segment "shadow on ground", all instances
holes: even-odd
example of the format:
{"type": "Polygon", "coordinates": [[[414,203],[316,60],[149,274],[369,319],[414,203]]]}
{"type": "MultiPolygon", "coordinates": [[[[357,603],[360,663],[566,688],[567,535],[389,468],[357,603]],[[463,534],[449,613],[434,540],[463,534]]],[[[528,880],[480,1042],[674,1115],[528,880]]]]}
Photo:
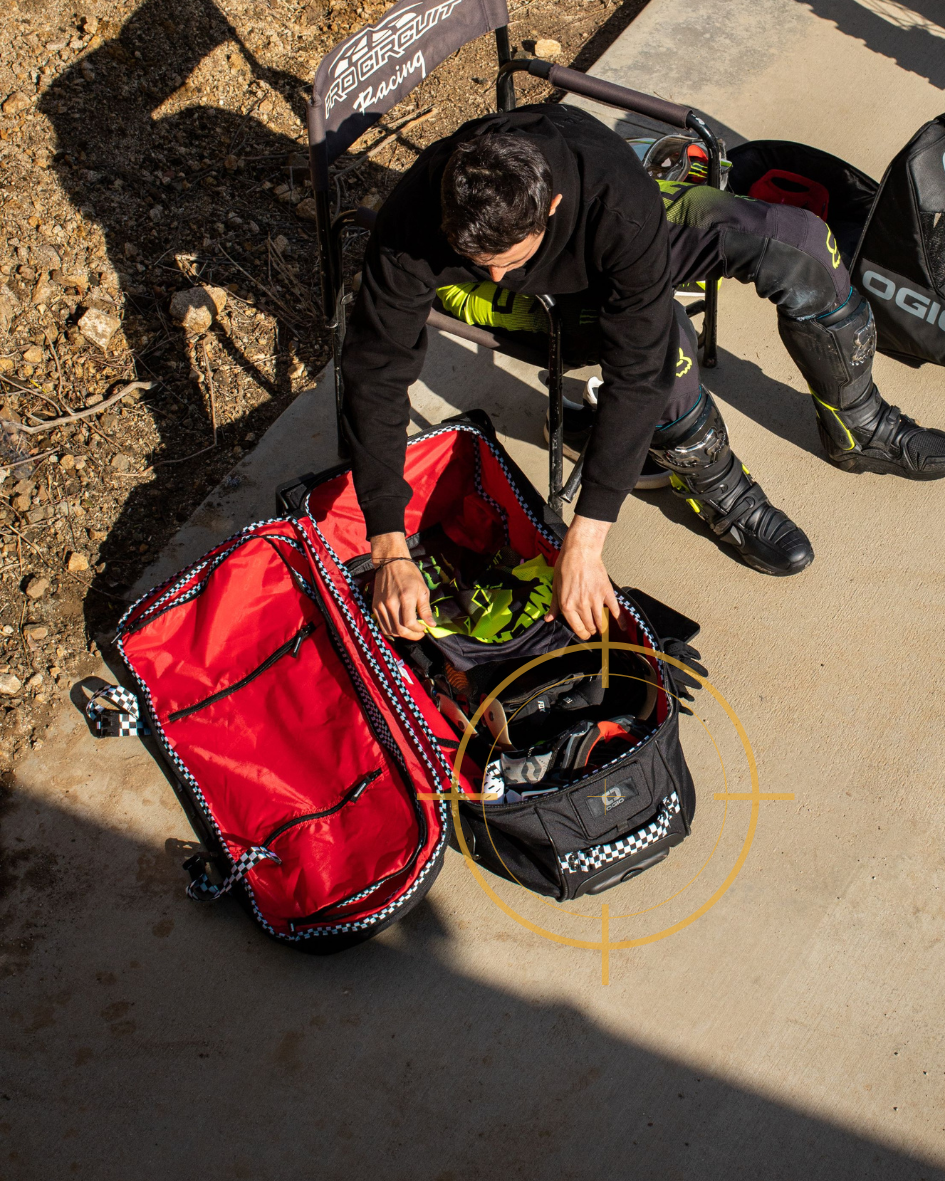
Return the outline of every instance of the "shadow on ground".
{"type": "Polygon", "coordinates": [[[818,16],[833,22],[841,32],[864,42],[868,48],[883,56],[892,58],[903,69],[927,78],[932,85],[945,90],[945,47],[941,32],[945,17],[941,0],[908,0],[908,4],[890,3],[862,3],[857,0],[803,0],[803,6],[818,16]],[[881,6],[887,11],[885,18],[877,11],[881,6]],[[931,32],[927,26],[936,26],[939,32],[931,32]]]}
{"type": "MultiPolygon", "coordinates": [[[[170,854],[19,793],[8,807],[3,949],[6,964],[2,1099],[4,1176],[26,1181],[78,1174],[104,1181],[158,1181],[195,1172],[208,1179],[429,1179],[634,1177],[702,1181],[943,1181],[943,1171],[609,1033],[569,1004],[543,1001],[471,978],[453,966],[455,920],[441,913],[438,892],[383,938],[330,959],[308,957],[266,939],[232,899],[204,907],[184,900],[179,840],[170,854]]],[[[475,888],[450,852],[450,896],[460,900],[475,888]]],[[[482,937],[515,940],[522,933],[500,926],[482,937]]],[[[519,956],[524,972],[531,936],[522,934],[519,956]]],[[[632,1004],[632,977],[621,986],[632,1004]]]]}
{"type": "MultiPolygon", "coordinates": [[[[203,104],[162,116],[160,109],[213,50],[227,43],[239,48],[255,80],[266,82],[303,116],[303,80],[262,65],[245,46],[223,12],[209,0],[145,0],[124,23],[119,34],[60,75],[43,94],[38,105],[55,127],[58,151],[54,165],[64,192],[104,233],[110,265],[119,273],[126,305],[124,327],[142,379],[155,378],[161,385],[150,395],[160,442],[155,450],[153,479],[133,488],[101,551],[108,572],[97,577],[86,600],[86,627],[91,636],[117,619],[121,593],[151,558],[140,557],[142,544],[153,558],[221,473],[177,461],[211,443],[209,408],[199,387],[190,380],[192,363],[182,331],[168,323],[165,309],[170,292],[195,282],[176,260],[182,254],[213,260],[203,279],[219,283],[244,278],[234,269],[219,277],[226,265],[218,244],[251,271],[260,269],[253,256],[266,242],[246,243],[227,221],[229,213],[270,225],[278,207],[260,184],[260,174],[278,172],[298,145],[254,116],[203,104]],[[221,164],[226,151],[257,161],[247,170],[228,172],[221,164]],[[141,333],[159,315],[167,338],[158,348],[141,333]],[[160,180],[190,170],[189,187],[160,180]],[[141,284],[135,259],[149,263],[149,282],[141,284]],[[94,91],[86,85],[86,75],[95,77],[94,91]],[[216,181],[210,196],[203,181],[216,181]],[[207,200],[214,204],[208,220],[207,200]]],[[[290,330],[280,323],[273,351],[277,358],[272,379],[263,373],[222,330],[214,333],[230,364],[246,373],[277,402],[286,402],[292,395],[288,356],[290,330]]],[[[220,457],[249,432],[260,433],[274,417],[271,403],[252,410],[220,433],[220,457]]]]}

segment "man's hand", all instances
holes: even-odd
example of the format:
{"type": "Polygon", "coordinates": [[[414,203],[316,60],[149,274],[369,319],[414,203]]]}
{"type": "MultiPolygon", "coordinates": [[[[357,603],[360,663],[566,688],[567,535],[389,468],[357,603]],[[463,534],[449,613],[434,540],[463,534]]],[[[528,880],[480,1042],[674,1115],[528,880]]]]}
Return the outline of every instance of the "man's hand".
{"type": "Polygon", "coordinates": [[[384,561],[391,558],[410,558],[404,533],[389,533],[371,537],[371,556],[375,565],[385,562],[377,572],[374,585],[373,608],[382,632],[386,635],[417,641],[425,634],[426,625],[434,626],[435,622],[430,606],[429,593],[422,575],[417,566],[410,560],[384,561]]]}
{"type": "Polygon", "coordinates": [[[545,619],[550,621],[560,613],[581,640],[586,640],[603,629],[603,607],[608,608],[614,621],[619,622],[621,611],[601,557],[604,542],[611,523],[575,516],[569,528],[554,570],[553,596],[552,607],[545,619]]]}

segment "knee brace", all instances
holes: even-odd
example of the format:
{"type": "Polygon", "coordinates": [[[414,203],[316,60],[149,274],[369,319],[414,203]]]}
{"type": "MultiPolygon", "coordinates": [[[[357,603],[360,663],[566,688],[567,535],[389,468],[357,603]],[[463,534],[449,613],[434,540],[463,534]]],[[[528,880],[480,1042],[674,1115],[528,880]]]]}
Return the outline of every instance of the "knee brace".
{"type": "Polygon", "coordinates": [[[832,408],[841,409],[854,405],[870,387],[872,379],[872,362],[876,348],[876,329],[870,306],[862,296],[853,291],[845,304],[823,316],[800,320],[779,314],[779,333],[784,344],[815,396],[832,408]]]}
{"type": "Polygon", "coordinates": [[[714,468],[718,461],[729,457],[727,429],[718,407],[709,393],[703,389],[698,402],[679,420],[655,431],[649,452],[657,462],[665,468],[683,475],[701,475],[714,468]]]}

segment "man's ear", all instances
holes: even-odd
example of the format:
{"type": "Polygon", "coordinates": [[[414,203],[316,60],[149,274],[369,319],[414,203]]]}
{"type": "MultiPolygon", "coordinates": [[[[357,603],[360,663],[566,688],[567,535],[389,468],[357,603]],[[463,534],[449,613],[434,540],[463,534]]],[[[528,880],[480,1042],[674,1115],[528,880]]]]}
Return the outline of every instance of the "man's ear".
{"type": "Polygon", "coordinates": [[[552,216],[555,212],[562,199],[562,194],[555,195],[550,205],[548,216],[552,216]]]}

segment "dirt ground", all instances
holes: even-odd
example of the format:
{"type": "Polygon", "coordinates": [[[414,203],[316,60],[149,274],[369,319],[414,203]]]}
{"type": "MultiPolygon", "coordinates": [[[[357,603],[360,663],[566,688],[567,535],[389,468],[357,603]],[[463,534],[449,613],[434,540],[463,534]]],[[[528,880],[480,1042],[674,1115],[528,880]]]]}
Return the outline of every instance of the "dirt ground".
{"type": "MultiPolygon", "coordinates": [[[[303,95],[323,54],[351,31],[381,16],[386,4],[287,0],[147,0],[140,4],[94,0],[8,0],[0,17],[0,451],[0,771],[41,740],[57,685],[66,687],[86,669],[126,608],[128,587],[194,508],[323,366],[329,353],[318,298],[312,222],[305,219],[307,188],[303,95]],[[225,304],[207,331],[186,333],[174,319],[171,297],[199,285],[217,287],[216,300],[225,304]],[[104,408],[57,426],[44,425],[100,403],[104,408]],[[150,384],[103,405],[133,381],[150,384]]],[[[451,57],[345,155],[333,168],[339,205],[378,204],[424,145],[494,107],[495,45],[484,37],[451,57]]],[[[642,8],[646,0],[512,0],[510,35],[518,54],[529,54],[538,38],[558,41],[560,62],[586,68],[642,8]]],[[[526,79],[519,95],[532,101],[548,96],[545,84],[526,79]]],[[[353,238],[347,263],[354,271],[363,241],[353,238]]]]}

